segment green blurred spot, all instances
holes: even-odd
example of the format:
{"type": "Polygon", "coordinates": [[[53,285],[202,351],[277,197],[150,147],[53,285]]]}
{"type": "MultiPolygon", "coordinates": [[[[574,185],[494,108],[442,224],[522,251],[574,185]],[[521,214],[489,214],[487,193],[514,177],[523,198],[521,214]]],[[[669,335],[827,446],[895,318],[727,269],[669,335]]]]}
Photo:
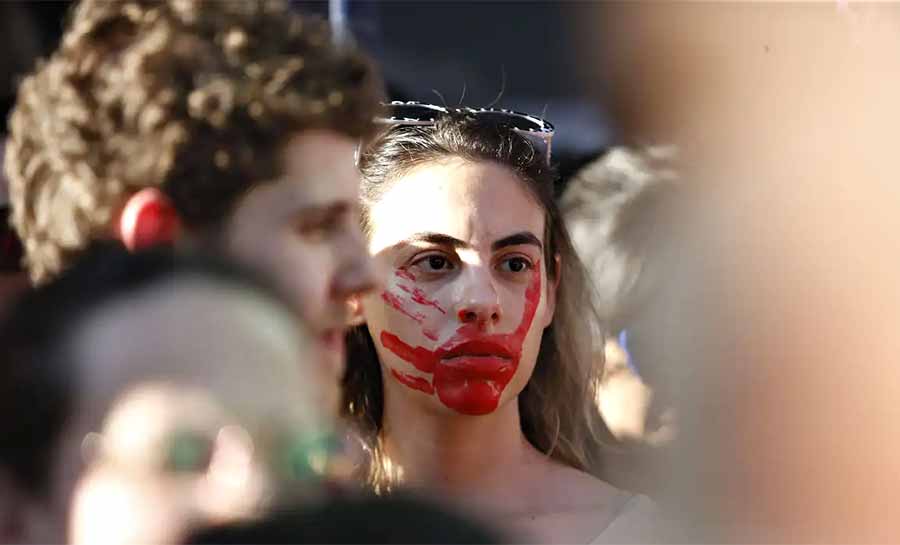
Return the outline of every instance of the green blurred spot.
{"type": "Polygon", "coordinates": [[[168,470],[175,472],[196,472],[204,470],[208,467],[211,448],[211,441],[202,435],[192,432],[182,432],[174,434],[170,443],[166,464],[168,470]]]}

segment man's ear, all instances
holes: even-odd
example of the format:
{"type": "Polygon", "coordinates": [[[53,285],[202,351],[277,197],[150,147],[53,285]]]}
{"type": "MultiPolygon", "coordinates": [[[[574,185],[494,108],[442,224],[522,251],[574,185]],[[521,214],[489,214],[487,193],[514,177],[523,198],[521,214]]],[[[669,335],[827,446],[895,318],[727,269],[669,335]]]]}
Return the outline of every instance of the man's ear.
{"type": "Polygon", "coordinates": [[[348,326],[352,327],[361,325],[365,323],[365,319],[363,313],[363,304],[361,296],[357,295],[353,295],[347,300],[348,314],[348,326]]]}
{"type": "Polygon", "coordinates": [[[181,223],[178,213],[168,197],[157,188],[145,188],[130,196],[124,206],[117,220],[115,230],[118,237],[131,252],[158,245],[166,245],[174,243],[180,235],[181,229],[181,223]]]}

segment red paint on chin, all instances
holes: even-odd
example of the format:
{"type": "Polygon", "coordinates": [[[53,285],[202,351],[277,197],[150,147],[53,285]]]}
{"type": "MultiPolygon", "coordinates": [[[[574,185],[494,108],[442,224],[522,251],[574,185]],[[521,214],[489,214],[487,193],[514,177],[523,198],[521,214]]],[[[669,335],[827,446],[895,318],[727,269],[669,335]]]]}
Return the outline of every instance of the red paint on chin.
{"type": "Polygon", "coordinates": [[[516,372],[521,356],[523,343],[532,323],[540,300],[541,290],[540,263],[536,263],[534,276],[525,293],[525,305],[521,322],[512,333],[485,335],[478,324],[463,324],[454,336],[435,350],[410,346],[391,333],[382,331],[380,338],[383,346],[421,371],[434,374],[432,385],[442,403],[450,408],[467,415],[480,415],[490,413],[496,409],[503,391],[516,372]]]}
{"type": "Polygon", "coordinates": [[[475,416],[488,414],[497,409],[503,388],[490,381],[477,379],[445,383],[436,387],[437,394],[443,404],[463,414],[475,416]]]}
{"type": "Polygon", "coordinates": [[[393,368],[391,371],[396,380],[405,385],[413,389],[421,391],[429,395],[434,395],[434,389],[430,382],[427,379],[410,375],[396,371],[393,368]]]}

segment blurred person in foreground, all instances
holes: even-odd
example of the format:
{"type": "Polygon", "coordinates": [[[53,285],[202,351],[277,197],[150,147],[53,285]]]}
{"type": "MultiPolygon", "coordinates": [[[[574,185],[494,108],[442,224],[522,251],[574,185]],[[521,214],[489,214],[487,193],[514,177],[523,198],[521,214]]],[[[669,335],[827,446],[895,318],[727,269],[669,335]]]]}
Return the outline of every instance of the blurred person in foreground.
{"type": "Polygon", "coordinates": [[[674,149],[661,147],[642,149],[615,147],[587,165],[573,177],[561,199],[560,205],[575,246],[593,281],[595,303],[608,329],[595,335],[594,358],[605,363],[603,377],[596,395],[597,406],[607,426],[623,447],[604,450],[604,475],[616,484],[633,490],[648,491],[655,486],[653,464],[644,458],[652,455],[653,448],[670,442],[676,428],[668,400],[665,361],[649,359],[643,351],[643,337],[656,334],[645,326],[655,310],[655,297],[666,280],[664,271],[654,266],[669,249],[667,241],[676,231],[667,210],[678,193],[678,180],[672,165],[674,149]]]}
{"type": "Polygon", "coordinates": [[[382,83],[373,66],[356,50],[334,46],[326,22],[300,17],[285,2],[124,1],[86,0],[75,7],[58,50],[22,82],[10,121],[5,167],[9,179],[13,223],[25,245],[25,263],[33,281],[39,284],[57,276],[94,241],[117,239],[132,249],[167,243],[225,251],[264,273],[289,297],[323,349],[322,392],[337,409],[337,383],[343,371],[343,341],[346,297],[371,290],[377,280],[357,222],[359,175],[353,162],[358,140],[369,133],[382,96],[382,83]]]}
{"type": "Polygon", "coordinates": [[[597,4],[582,35],[588,43],[600,34],[609,41],[583,49],[586,55],[601,49],[606,61],[583,65],[605,67],[631,138],[678,144],[692,196],[677,213],[691,232],[668,261],[662,298],[667,306],[647,347],[670,360],[680,432],[664,465],[662,504],[683,523],[685,542],[818,543],[900,543],[900,519],[892,513],[900,498],[897,461],[900,457],[900,340],[900,258],[900,165],[896,157],[896,129],[900,124],[900,5],[845,2],[804,4],[597,4]]]}
{"type": "Polygon", "coordinates": [[[99,248],[76,263],[66,275],[24,296],[2,330],[4,350],[0,367],[0,433],[4,439],[0,454],[1,507],[3,542],[71,543],[174,543],[195,524],[249,517],[283,501],[310,501],[324,493],[322,479],[335,444],[327,408],[320,405],[300,363],[316,358],[314,342],[276,293],[239,270],[211,258],[180,256],[164,249],[130,255],[123,249],[99,248]]]}

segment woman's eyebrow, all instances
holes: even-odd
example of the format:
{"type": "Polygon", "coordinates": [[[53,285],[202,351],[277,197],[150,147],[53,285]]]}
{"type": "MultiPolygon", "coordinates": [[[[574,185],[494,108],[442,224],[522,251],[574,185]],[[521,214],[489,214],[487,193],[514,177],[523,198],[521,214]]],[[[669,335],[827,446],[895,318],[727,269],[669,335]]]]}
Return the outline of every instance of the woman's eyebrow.
{"type": "Polygon", "coordinates": [[[455,248],[465,248],[469,246],[466,242],[448,235],[432,232],[421,232],[410,236],[396,243],[392,246],[397,246],[414,243],[422,243],[422,242],[452,247],[455,248]]]}
{"type": "Polygon", "coordinates": [[[496,251],[504,247],[527,244],[534,245],[541,249],[542,249],[542,242],[532,233],[527,231],[523,231],[494,241],[491,245],[491,250],[496,251]]]}
{"type": "MultiPolygon", "coordinates": [[[[448,235],[434,232],[421,232],[410,236],[396,243],[392,247],[415,243],[426,243],[447,246],[456,249],[469,247],[469,243],[448,235]]],[[[542,250],[543,245],[538,237],[532,233],[527,231],[523,231],[502,238],[495,241],[491,244],[491,250],[496,251],[505,247],[525,244],[529,245],[533,245],[542,250]]]]}

